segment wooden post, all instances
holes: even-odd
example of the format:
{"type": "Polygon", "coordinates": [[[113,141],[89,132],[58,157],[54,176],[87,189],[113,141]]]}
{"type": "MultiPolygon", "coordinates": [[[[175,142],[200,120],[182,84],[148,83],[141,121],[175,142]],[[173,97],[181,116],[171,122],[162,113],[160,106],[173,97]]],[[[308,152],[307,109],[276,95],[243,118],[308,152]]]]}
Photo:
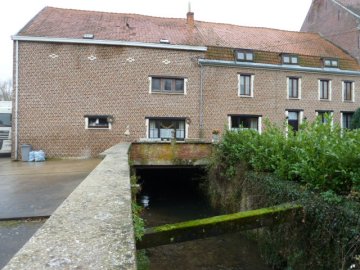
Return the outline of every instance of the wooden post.
{"type": "Polygon", "coordinates": [[[227,233],[232,233],[267,226],[279,224],[295,220],[302,211],[302,205],[288,203],[286,204],[279,205],[272,207],[224,215],[172,224],[149,228],[146,229],[144,235],[141,240],[137,242],[137,249],[141,249],[170,244],[199,239],[215,236],[227,233]]]}

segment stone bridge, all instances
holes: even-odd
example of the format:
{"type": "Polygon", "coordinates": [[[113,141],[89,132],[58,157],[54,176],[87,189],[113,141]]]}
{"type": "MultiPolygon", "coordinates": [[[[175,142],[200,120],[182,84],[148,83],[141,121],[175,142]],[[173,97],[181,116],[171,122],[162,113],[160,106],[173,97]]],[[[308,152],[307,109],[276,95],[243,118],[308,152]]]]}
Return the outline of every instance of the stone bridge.
{"type": "MultiPolygon", "coordinates": [[[[10,261],[2,270],[35,269],[129,269],[136,269],[136,246],[132,219],[129,154],[133,166],[194,166],[206,164],[206,158],[211,155],[212,145],[203,143],[134,143],[129,150],[130,144],[120,144],[113,147],[103,153],[104,159],[58,208],[46,222],[10,261]]],[[[290,221],[301,211],[301,206],[295,205],[286,205],[216,217],[147,229],[143,241],[136,244],[141,248],[184,241],[217,235],[221,233],[261,227],[290,221]]]]}

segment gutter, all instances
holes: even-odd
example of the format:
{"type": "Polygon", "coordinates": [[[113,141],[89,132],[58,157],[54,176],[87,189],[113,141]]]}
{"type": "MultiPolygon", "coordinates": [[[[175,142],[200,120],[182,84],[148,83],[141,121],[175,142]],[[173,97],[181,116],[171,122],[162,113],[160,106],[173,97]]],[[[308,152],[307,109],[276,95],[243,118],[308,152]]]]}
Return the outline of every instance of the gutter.
{"type": "Polygon", "coordinates": [[[203,107],[204,102],[203,97],[204,77],[204,66],[200,63],[199,62],[200,68],[200,88],[199,107],[199,130],[200,132],[199,137],[202,138],[204,137],[204,129],[203,131],[204,126],[203,121],[204,123],[204,116],[203,118],[204,111],[203,107]]]}
{"type": "Polygon", "coordinates": [[[18,160],[18,96],[19,96],[18,92],[19,88],[18,84],[19,78],[19,48],[18,41],[15,41],[15,106],[14,110],[15,118],[14,124],[15,132],[14,139],[15,137],[14,146],[15,147],[14,154],[14,159],[17,160],[18,160]]]}
{"type": "Polygon", "coordinates": [[[23,36],[15,35],[10,38],[15,41],[19,41],[42,42],[58,43],[77,44],[81,44],[104,45],[124,46],[137,47],[151,48],[164,49],[180,50],[195,51],[203,51],[201,52],[207,51],[207,47],[203,46],[180,45],[176,45],[156,43],[148,43],[131,41],[113,40],[98,40],[88,39],[66,38],[45,37],[23,36]]]}
{"type": "Polygon", "coordinates": [[[333,74],[337,75],[356,76],[360,76],[360,71],[347,70],[343,70],[336,68],[320,68],[306,67],[295,65],[286,65],[266,64],[262,63],[244,62],[225,61],[221,60],[217,60],[199,59],[198,61],[199,65],[214,66],[230,67],[247,68],[258,69],[279,70],[312,73],[333,74]]]}

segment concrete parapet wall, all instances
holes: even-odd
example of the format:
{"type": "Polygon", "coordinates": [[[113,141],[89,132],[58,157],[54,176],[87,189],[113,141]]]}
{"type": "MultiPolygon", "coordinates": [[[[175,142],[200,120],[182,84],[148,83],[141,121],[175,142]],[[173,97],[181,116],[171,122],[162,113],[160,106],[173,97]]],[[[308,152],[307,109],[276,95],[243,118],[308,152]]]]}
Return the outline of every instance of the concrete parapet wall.
{"type": "Polygon", "coordinates": [[[7,270],[14,269],[75,269],[136,269],[134,232],[132,220],[130,178],[128,159],[129,144],[119,144],[104,152],[105,158],[73,192],[53,214],[49,219],[11,260],[3,269],[7,270]]]}
{"type": "Polygon", "coordinates": [[[130,151],[130,159],[133,165],[198,165],[202,165],[206,164],[207,160],[211,155],[213,145],[209,143],[161,143],[163,142],[151,143],[147,142],[145,143],[132,143],[130,151]]]}

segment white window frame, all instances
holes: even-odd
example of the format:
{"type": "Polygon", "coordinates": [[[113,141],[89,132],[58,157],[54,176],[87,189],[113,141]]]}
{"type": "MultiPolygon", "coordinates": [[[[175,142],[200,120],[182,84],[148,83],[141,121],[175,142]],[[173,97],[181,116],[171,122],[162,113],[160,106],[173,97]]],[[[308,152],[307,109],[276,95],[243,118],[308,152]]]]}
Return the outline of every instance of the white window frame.
{"type": "Polygon", "coordinates": [[[299,59],[298,55],[290,54],[283,54],[282,57],[282,64],[287,65],[299,65],[299,59]],[[287,62],[286,63],[285,58],[289,58],[289,61],[287,62]],[[295,61],[293,60],[296,59],[295,61]]]}
{"type": "Polygon", "coordinates": [[[287,110],[285,110],[286,125],[286,129],[285,130],[287,136],[288,132],[288,122],[289,112],[297,112],[298,114],[298,122],[299,128],[302,123],[303,123],[304,117],[304,112],[303,110],[299,110],[293,109],[294,110],[289,109],[287,110]]]}
{"type": "Polygon", "coordinates": [[[188,78],[182,77],[176,77],[158,76],[150,76],[148,77],[149,83],[149,94],[162,94],[179,95],[187,95],[187,88],[188,78]],[[183,92],[178,92],[178,93],[174,91],[168,92],[168,93],[163,91],[153,92],[152,89],[152,79],[153,77],[163,79],[183,79],[184,81],[184,88],[183,92]]]}
{"type": "MultiPolygon", "coordinates": [[[[84,117],[85,121],[85,129],[88,130],[111,130],[112,128],[112,123],[108,121],[108,127],[95,127],[89,126],[89,118],[94,118],[97,116],[95,115],[93,116],[86,116],[84,117]]],[[[99,116],[99,118],[104,118],[103,116],[99,116]]]]}
{"type": "Polygon", "coordinates": [[[323,60],[323,64],[325,68],[338,68],[339,66],[339,60],[334,58],[324,58],[323,60]],[[329,62],[329,64],[326,64],[326,62],[329,62]],[[335,65],[333,64],[336,63],[335,65]]]}
{"type": "Polygon", "coordinates": [[[340,112],[340,125],[341,129],[344,129],[343,123],[343,119],[344,113],[347,114],[352,113],[352,118],[354,114],[354,112],[340,112]]]}
{"type": "Polygon", "coordinates": [[[353,81],[342,81],[342,102],[355,102],[355,82],[353,81]],[[345,91],[345,84],[346,82],[350,82],[351,84],[351,98],[353,99],[349,100],[345,100],[345,95],[344,97],[345,91]]]}
{"type": "MultiPolygon", "coordinates": [[[[255,115],[251,118],[256,118],[257,116],[258,122],[258,128],[257,130],[260,135],[262,132],[262,116],[259,116],[255,115]]],[[[228,115],[228,130],[233,130],[235,129],[231,128],[232,124],[231,117],[236,116],[241,116],[241,114],[237,115],[228,115]]],[[[250,118],[250,115],[249,116],[250,118]]]]}
{"type": "MultiPolygon", "coordinates": [[[[150,136],[149,131],[150,120],[157,120],[162,118],[160,117],[150,117],[145,119],[146,137],[145,141],[164,141],[160,138],[151,138],[150,139],[149,134],[150,136]]],[[[178,142],[183,142],[188,138],[189,126],[190,128],[189,122],[186,118],[182,120],[183,119],[179,119],[175,117],[174,116],[174,120],[184,121],[185,125],[184,128],[185,128],[184,132],[185,132],[184,140],[175,140],[178,142]]],[[[171,118],[170,116],[169,121],[171,118]]]]}
{"type": "Polygon", "coordinates": [[[287,93],[287,99],[292,100],[300,100],[301,98],[302,90],[301,92],[302,86],[302,82],[301,77],[292,76],[288,76],[290,77],[287,77],[287,85],[286,89],[287,93]],[[289,94],[290,79],[298,79],[298,97],[290,97],[289,94]]]}
{"type": "Polygon", "coordinates": [[[323,101],[331,101],[332,99],[332,80],[328,79],[318,79],[318,100],[323,101]],[[321,96],[321,81],[328,81],[328,99],[322,99],[321,96]]]}
{"type": "Polygon", "coordinates": [[[254,97],[254,79],[255,75],[253,74],[249,74],[242,73],[238,74],[238,95],[239,97],[252,98],[254,97]],[[250,95],[242,95],[241,92],[241,76],[250,76],[250,95]]]}
{"type": "MultiPolygon", "coordinates": [[[[320,112],[328,113],[329,113],[329,114],[331,117],[331,123],[330,123],[333,128],[334,121],[333,117],[334,113],[333,111],[322,111],[320,112]]],[[[319,111],[316,111],[316,117],[320,116],[319,115],[319,111]]],[[[342,126],[342,123],[341,124],[342,126]]]]}
{"type": "Polygon", "coordinates": [[[235,54],[236,60],[236,61],[241,62],[253,62],[254,60],[254,53],[253,51],[245,50],[236,50],[235,54]],[[244,57],[243,59],[239,58],[239,54],[243,53],[244,57]]]}

